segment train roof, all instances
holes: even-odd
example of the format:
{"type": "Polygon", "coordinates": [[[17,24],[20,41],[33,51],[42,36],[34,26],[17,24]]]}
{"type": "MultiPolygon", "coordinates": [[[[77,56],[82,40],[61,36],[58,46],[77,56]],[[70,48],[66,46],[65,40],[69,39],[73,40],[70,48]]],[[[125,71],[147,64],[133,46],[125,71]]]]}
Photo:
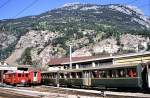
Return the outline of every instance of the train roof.
{"type": "MultiPolygon", "coordinates": [[[[59,72],[63,73],[68,72],[78,72],[88,70],[102,69],[104,69],[102,70],[109,69],[119,68],[126,67],[124,68],[130,67],[134,67],[140,64],[141,63],[135,63],[133,64],[125,64],[115,65],[113,64],[105,66],[105,65],[97,67],[86,68],[74,69],[73,69],[59,70],[59,72]]],[[[54,73],[58,72],[58,69],[57,71],[55,70],[51,71],[45,71],[41,73],[54,73]]]]}
{"type": "Polygon", "coordinates": [[[82,71],[89,70],[93,70],[98,69],[102,70],[103,68],[103,70],[108,69],[123,68],[124,67],[125,68],[130,67],[134,67],[138,65],[139,64],[131,64],[119,65],[115,65],[111,64],[113,65],[105,66],[105,65],[97,67],[86,68],[74,69],[70,69],[60,71],[62,72],[67,72],[65,71],[71,72],[69,71],[74,72],[82,71]]]}

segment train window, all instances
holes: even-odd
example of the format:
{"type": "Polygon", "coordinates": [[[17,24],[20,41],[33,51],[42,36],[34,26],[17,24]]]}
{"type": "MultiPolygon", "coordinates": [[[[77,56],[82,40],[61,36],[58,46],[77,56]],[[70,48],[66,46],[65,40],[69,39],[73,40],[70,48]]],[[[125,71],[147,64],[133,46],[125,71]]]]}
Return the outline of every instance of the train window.
{"type": "Polygon", "coordinates": [[[108,70],[108,73],[107,78],[112,78],[112,70],[108,70]]]}
{"type": "Polygon", "coordinates": [[[62,73],[60,73],[60,78],[64,78],[64,74],[62,73]]]}
{"type": "Polygon", "coordinates": [[[137,76],[136,69],[137,68],[128,68],[127,71],[127,76],[130,77],[136,77],[137,76]]]}
{"type": "Polygon", "coordinates": [[[96,72],[94,71],[91,72],[91,77],[94,78],[96,78],[96,72]]]}
{"type": "Polygon", "coordinates": [[[76,74],[75,73],[71,73],[71,77],[74,78],[76,78],[76,74]]]}
{"type": "Polygon", "coordinates": [[[58,77],[57,76],[57,73],[54,73],[54,78],[58,77]]]}
{"type": "Polygon", "coordinates": [[[118,69],[117,71],[118,73],[117,72],[118,77],[126,77],[125,69],[118,69]]]}
{"type": "Polygon", "coordinates": [[[47,80],[49,78],[49,74],[47,74],[46,76],[47,80]]]}
{"type": "Polygon", "coordinates": [[[90,73],[87,71],[85,71],[84,74],[84,78],[86,78],[90,77],[90,73]]]}
{"type": "Polygon", "coordinates": [[[77,72],[77,78],[82,78],[82,72],[77,72]]]}
{"type": "Polygon", "coordinates": [[[67,78],[67,74],[65,72],[64,76],[65,80],[67,78]]]}
{"type": "Polygon", "coordinates": [[[112,78],[117,78],[118,77],[117,70],[112,70],[112,78]]]}
{"type": "Polygon", "coordinates": [[[28,77],[28,74],[24,75],[27,77],[28,77]]]}
{"type": "Polygon", "coordinates": [[[26,74],[22,74],[22,77],[26,76],[24,75],[26,74]]]}
{"type": "Polygon", "coordinates": [[[18,77],[21,77],[21,74],[18,74],[18,77]]]}
{"type": "Polygon", "coordinates": [[[37,73],[38,72],[34,72],[34,77],[36,77],[37,73]]]}
{"type": "Polygon", "coordinates": [[[10,73],[8,76],[9,77],[11,77],[10,73]]]}
{"type": "Polygon", "coordinates": [[[54,73],[52,73],[52,78],[56,78],[56,74],[54,73]]]}
{"type": "Polygon", "coordinates": [[[101,71],[101,76],[102,78],[106,78],[106,71],[101,71]]]}
{"type": "Polygon", "coordinates": [[[101,74],[102,76],[102,71],[99,70],[99,78],[103,78],[102,77],[101,74]]]}
{"type": "Polygon", "coordinates": [[[92,78],[99,78],[99,71],[97,70],[93,71],[92,72],[92,78]]]}

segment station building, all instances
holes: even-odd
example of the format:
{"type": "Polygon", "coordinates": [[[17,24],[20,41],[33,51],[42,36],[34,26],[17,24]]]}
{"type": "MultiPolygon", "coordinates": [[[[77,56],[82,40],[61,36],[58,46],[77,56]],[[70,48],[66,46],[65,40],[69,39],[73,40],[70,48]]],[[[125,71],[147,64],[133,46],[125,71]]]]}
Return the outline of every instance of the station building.
{"type": "Polygon", "coordinates": [[[49,66],[48,71],[57,70],[74,69],[90,68],[101,67],[119,66],[123,65],[126,66],[124,65],[130,66],[128,65],[133,66],[134,64],[141,63],[145,63],[150,61],[150,52],[145,52],[141,53],[133,53],[121,55],[117,55],[105,57],[101,56],[102,57],[98,56],[94,56],[80,57],[72,57],[72,61],[70,63],[70,59],[68,58],[55,58],[50,60],[47,65],[49,66]],[[71,64],[71,67],[70,65],[71,64]]]}

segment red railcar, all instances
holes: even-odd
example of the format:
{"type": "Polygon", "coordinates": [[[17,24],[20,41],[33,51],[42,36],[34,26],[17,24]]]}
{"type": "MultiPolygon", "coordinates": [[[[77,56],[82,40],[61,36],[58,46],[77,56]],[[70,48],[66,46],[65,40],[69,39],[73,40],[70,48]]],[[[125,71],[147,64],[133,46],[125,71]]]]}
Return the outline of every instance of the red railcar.
{"type": "Polygon", "coordinates": [[[34,85],[39,84],[41,83],[41,72],[39,70],[37,71],[30,70],[28,71],[16,70],[18,71],[10,71],[5,73],[4,76],[4,80],[3,78],[4,83],[14,85],[22,84],[23,85],[29,85],[36,84],[34,85]]]}

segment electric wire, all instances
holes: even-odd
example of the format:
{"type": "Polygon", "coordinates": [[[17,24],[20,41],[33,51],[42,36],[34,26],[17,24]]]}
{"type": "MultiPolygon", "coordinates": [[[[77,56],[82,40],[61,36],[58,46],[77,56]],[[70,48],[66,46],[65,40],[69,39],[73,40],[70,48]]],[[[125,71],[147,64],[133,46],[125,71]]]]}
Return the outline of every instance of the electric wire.
{"type": "Polygon", "coordinates": [[[15,18],[21,14],[28,9],[35,4],[38,0],[35,0],[32,2],[27,6],[17,13],[14,17],[15,18]]]}
{"type": "Polygon", "coordinates": [[[8,0],[5,2],[1,5],[0,6],[0,10],[2,8],[10,2],[12,0],[8,0]]]}

